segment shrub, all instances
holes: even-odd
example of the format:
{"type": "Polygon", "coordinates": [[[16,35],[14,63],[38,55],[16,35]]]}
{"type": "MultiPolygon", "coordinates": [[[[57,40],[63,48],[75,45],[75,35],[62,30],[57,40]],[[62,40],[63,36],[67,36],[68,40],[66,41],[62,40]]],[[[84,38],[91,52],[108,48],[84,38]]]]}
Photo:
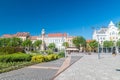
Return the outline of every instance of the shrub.
{"type": "Polygon", "coordinates": [[[58,55],[56,54],[51,54],[49,55],[44,56],[40,55],[36,55],[32,57],[31,62],[39,63],[43,62],[47,61],[45,62],[53,60],[58,59],[58,55]]]}
{"type": "Polygon", "coordinates": [[[1,55],[6,54],[10,54],[18,52],[24,52],[24,49],[19,47],[0,47],[0,54],[3,54],[1,55]]]}
{"type": "Polygon", "coordinates": [[[48,62],[49,61],[47,56],[44,56],[44,61],[48,62]]]}
{"type": "Polygon", "coordinates": [[[58,54],[58,55],[61,59],[61,57],[65,57],[65,53],[63,51],[58,54]]]}
{"type": "Polygon", "coordinates": [[[49,54],[51,55],[47,55],[45,58],[45,60],[49,61],[53,60],[58,59],[58,55],[56,54],[49,54]]]}
{"type": "Polygon", "coordinates": [[[16,62],[29,61],[31,60],[31,55],[22,53],[15,53],[15,54],[1,55],[0,58],[0,62],[16,62]]]}
{"type": "Polygon", "coordinates": [[[20,52],[25,53],[23,48],[18,47],[14,47],[14,53],[20,52]]]}
{"type": "Polygon", "coordinates": [[[47,54],[53,54],[53,50],[49,49],[45,51],[47,54]]]}
{"type": "Polygon", "coordinates": [[[32,65],[34,63],[28,62],[10,62],[6,63],[0,62],[0,73],[6,72],[17,69],[27,66],[32,65]]]}
{"type": "Polygon", "coordinates": [[[33,56],[31,60],[31,62],[39,63],[44,62],[44,56],[40,55],[35,55],[37,56],[33,56]]]}
{"type": "Polygon", "coordinates": [[[58,54],[51,54],[52,56],[52,60],[58,59],[58,54]]]}
{"type": "Polygon", "coordinates": [[[47,55],[47,60],[50,61],[52,60],[52,55],[47,55]]]}

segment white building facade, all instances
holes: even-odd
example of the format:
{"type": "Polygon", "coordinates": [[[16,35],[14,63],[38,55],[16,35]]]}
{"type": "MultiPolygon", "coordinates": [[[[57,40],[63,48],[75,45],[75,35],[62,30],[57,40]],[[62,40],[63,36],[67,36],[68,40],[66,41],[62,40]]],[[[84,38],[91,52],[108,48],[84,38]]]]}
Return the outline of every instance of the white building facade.
{"type": "Polygon", "coordinates": [[[75,37],[70,36],[66,33],[52,33],[46,34],[44,29],[42,29],[41,34],[38,36],[31,36],[29,32],[18,32],[15,34],[5,34],[1,37],[6,38],[11,38],[16,37],[22,39],[23,41],[27,39],[30,39],[32,42],[33,43],[37,40],[42,40],[41,50],[45,50],[48,46],[50,43],[54,43],[57,50],[64,50],[65,48],[63,45],[64,42],[68,42],[69,43],[69,47],[74,47],[73,42],[72,44],[72,39],[75,37]]]}
{"type": "Polygon", "coordinates": [[[111,21],[108,26],[109,27],[104,27],[99,29],[101,30],[94,30],[93,36],[93,40],[95,40],[99,42],[101,44],[103,44],[104,41],[111,41],[115,42],[119,40],[120,38],[118,27],[116,27],[114,23],[111,21]]]}
{"type": "MultiPolygon", "coordinates": [[[[68,42],[69,43],[69,47],[72,47],[73,43],[72,45],[72,39],[75,37],[70,37],[65,33],[52,33],[48,34],[44,34],[44,40],[46,49],[47,47],[50,43],[54,43],[56,47],[57,50],[64,50],[65,48],[63,45],[64,42],[68,42]],[[71,42],[70,43],[70,41],[71,41],[71,42]]],[[[42,40],[43,41],[42,37],[42,33],[40,36],[35,36],[37,37],[33,36],[32,35],[31,39],[33,43],[37,40],[42,40]]]]}
{"type": "Polygon", "coordinates": [[[95,40],[99,42],[100,46],[98,47],[101,47],[101,51],[99,52],[103,51],[101,52],[110,52],[114,49],[112,48],[114,47],[117,49],[115,49],[118,54],[118,50],[120,53],[119,49],[120,50],[118,47],[116,47],[116,43],[119,39],[120,41],[120,37],[118,27],[116,27],[114,23],[111,21],[108,26],[109,27],[103,27],[98,30],[94,30],[93,35],[93,40],[95,40]],[[106,41],[113,41],[114,42],[114,46],[112,47],[108,49],[108,51],[107,50],[107,49],[103,47],[103,42],[106,41]]]}

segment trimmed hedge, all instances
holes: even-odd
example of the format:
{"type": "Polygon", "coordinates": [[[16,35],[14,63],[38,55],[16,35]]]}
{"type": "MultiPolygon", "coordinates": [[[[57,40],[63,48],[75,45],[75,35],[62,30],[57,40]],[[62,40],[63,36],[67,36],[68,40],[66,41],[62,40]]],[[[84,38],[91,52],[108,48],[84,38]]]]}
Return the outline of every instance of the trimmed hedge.
{"type": "Polygon", "coordinates": [[[0,62],[17,62],[26,61],[30,61],[32,56],[28,54],[20,53],[15,53],[15,54],[1,55],[0,58],[0,62]]]}
{"type": "Polygon", "coordinates": [[[61,58],[61,57],[65,57],[65,52],[61,51],[63,52],[61,52],[57,55],[61,58]]]}
{"type": "Polygon", "coordinates": [[[52,54],[44,56],[42,55],[37,55],[32,57],[31,62],[39,63],[44,62],[45,62],[58,59],[58,55],[56,54],[52,54]]]}
{"type": "Polygon", "coordinates": [[[35,55],[37,56],[33,56],[31,60],[31,62],[35,62],[39,63],[44,62],[44,56],[40,55],[35,55]]]}
{"type": "Polygon", "coordinates": [[[24,52],[24,49],[19,47],[0,47],[0,53],[1,55],[6,54],[10,54],[20,52],[24,52]]]}
{"type": "Polygon", "coordinates": [[[49,49],[45,51],[48,55],[53,54],[53,50],[49,49]]]}

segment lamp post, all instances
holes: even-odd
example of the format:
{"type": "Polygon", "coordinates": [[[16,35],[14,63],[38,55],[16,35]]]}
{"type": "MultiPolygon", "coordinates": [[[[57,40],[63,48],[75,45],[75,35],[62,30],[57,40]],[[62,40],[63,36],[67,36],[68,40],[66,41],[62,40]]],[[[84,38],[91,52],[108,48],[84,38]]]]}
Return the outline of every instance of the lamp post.
{"type": "Polygon", "coordinates": [[[100,59],[100,53],[99,46],[100,48],[99,41],[99,35],[97,36],[98,38],[98,59],[100,59]]]}
{"type": "Polygon", "coordinates": [[[115,43],[116,51],[116,55],[118,52],[117,40],[115,43]]]}
{"type": "Polygon", "coordinates": [[[99,41],[98,44],[98,59],[100,59],[100,52],[99,47],[100,49],[99,41]]]}

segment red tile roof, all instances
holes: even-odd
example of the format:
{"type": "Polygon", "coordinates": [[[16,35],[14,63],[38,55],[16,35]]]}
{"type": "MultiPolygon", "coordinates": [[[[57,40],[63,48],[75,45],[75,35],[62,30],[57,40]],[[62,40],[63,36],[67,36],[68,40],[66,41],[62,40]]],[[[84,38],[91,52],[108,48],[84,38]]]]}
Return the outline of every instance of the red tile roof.
{"type": "Polygon", "coordinates": [[[51,34],[48,34],[48,37],[67,37],[67,34],[65,33],[55,33],[51,34]]]}
{"type": "Polygon", "coordinates": [[[29,32],[19,32],[14,35],[17,37],[25,37],[29,36],[29,32]]]}
{"type": "Polygon", "coordinates": [[[86,40],[87,44],[88,43],[92,41],[94,40],[86,40]]]}
{"type": "Polygon", "coordinates": [[[38,36],[32,36],[31,35],[30,40],[37,40],[38,36]]]}
{"type": "Polygon", "coordinates": [[[18,32],[15,34],[10,35],[12,34],[4,34],[3,37],[6,38],[19,37],[26,37],[30,35],[29,32],[18,32]]]}
{"type": "Polygon", "coordinates": [[[12,38],[14,36],[9,34],[4,34],[3,37],[6,38],[12,38]]]}

